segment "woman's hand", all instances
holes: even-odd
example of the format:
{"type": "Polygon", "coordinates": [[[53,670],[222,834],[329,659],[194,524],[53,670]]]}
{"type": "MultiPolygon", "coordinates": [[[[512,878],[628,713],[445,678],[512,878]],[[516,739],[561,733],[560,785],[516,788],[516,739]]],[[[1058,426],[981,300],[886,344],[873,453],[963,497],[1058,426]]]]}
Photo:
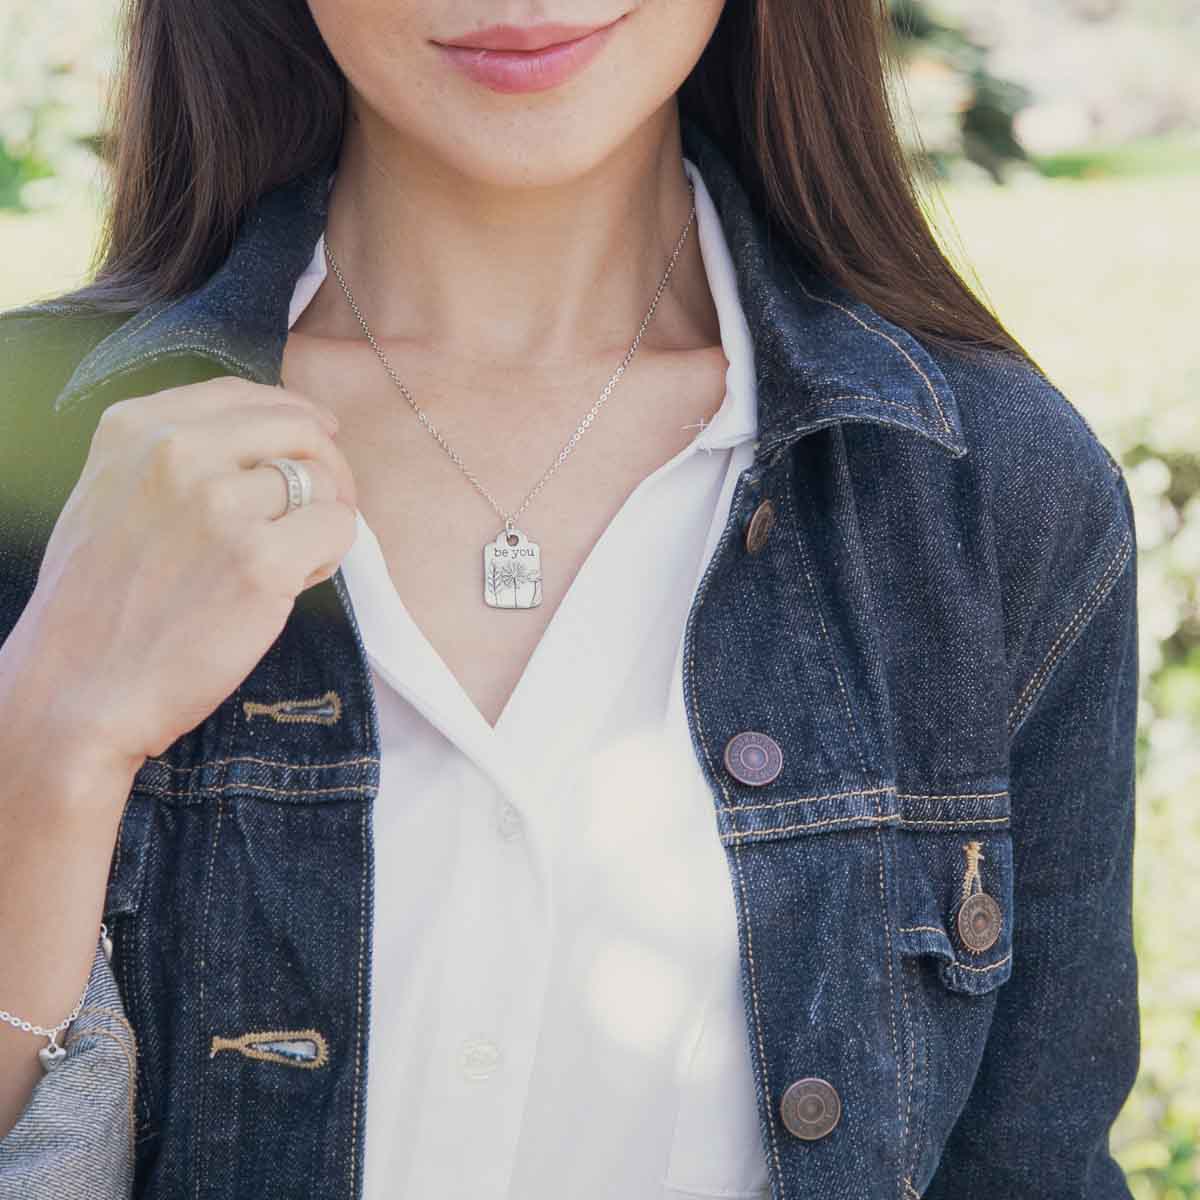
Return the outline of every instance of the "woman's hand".
{"type": "Polygon", "coordinates": [[[135,768],[203,721],[243,681],[279,634],[299,592],[331,575],[355,538],[356,495],[350,468],[334,441],[336,418],[323,407],[296,393],[229,376],[112,403],[99,420],[81,476],[60,513],[49,539],[33,595],[3,649],[3,678],[44,701],[39,726],[53,744],[83,747],[100,761],[135,768]],[[287,497],[283,477],[275,467],[255,465],[270,457],[303,458],[313,478],[313,503],[279,518],[287,497]]]}

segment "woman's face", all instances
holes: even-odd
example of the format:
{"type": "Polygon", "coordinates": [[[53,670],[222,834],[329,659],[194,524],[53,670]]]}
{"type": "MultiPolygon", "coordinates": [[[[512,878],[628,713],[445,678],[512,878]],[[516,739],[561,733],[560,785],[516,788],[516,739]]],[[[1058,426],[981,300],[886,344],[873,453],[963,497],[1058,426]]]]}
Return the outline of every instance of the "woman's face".
{"type": "Polygon", "coordinates": [[[501,186],[547,186],[580,174],[612,152],[673,96],[694,66],[716,27],[725,0],[309,0],[310,8],[328,46],[355,92],[353,107],[366,124],[369,144],[395,137],[412,152],[439,161],[457,173],[501,186]],[[526,29],[551,23],[582,27],[575,31],[549,31],[531,41],[560,43],[557,48],[539,55],[521,50],[446,49],[438,43],[484,41],[483,31],[502,24],[526,29]],[[587,29],[610,27],[580,40],[587,29]]]}

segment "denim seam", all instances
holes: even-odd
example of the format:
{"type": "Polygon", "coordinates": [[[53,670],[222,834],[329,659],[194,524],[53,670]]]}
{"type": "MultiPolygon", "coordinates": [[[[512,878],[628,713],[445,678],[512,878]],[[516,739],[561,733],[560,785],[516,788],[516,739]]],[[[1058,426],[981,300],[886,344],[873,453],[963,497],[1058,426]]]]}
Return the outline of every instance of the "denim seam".
{"type": "MultiPolygon", "coordinates": [[[[789,506],[794,539],[800,555],[805,578],[820,624],[822,636],[830,664],[835,674],[848,722],[850,736],[864,776],[867,774],[860,739],[849,701],[847,689],[832,644],[824,614],[822,600],[813,581],[808,554],[801,531],[799,521],[793,508],[789,506]]],[[[797,472],[798,477],[803,481],[803,475],[797,472]]]]}
{"type": "MultiPolygon", "coordinates": [[[[136,324],[131,321],[128,326],[122,323],[112,334],[114,346],[135,336],[170,308],[170,304],[159,307],[151,303],[149,312],[142,312],[140,321],[136,324]],[[120,333],[120,338],[116,337],[120,333]]],[[[103,344],[98,342],[97,346],[103,344]]]]}
{"type": "Polygon", "coordinates": [[[132,1027],[126,1016],[117,1010],[104,1006],[86,1006],[81,1009],[79,1015],[80,1019],[87,1014],[101,1014],[112,1018],[129,1033],[131,1040],[136,1047],[136,1036],[132,1027]]]}
{"type": "Polygon", "coordinates": [[[998,798],[1008,795],[1008,789],[1003,789],[999,791],[980,793],[940,794],[906,793],[898,793],[898,799],[960,800],[973,799],[987,799],[998,798]]]}
{"type": "Polygon", "coordinates": [[[954,963],[959,969],[978,973],[985,973],[999,968],[1006,964],[1012,957],[1012,952],[1010,951],[1005,956],[993,963],[986,966],[974,966],[960,961],[956,958],[954,963]]]}
{"type": "MultiPolygon", "coordinates": [[[[134,326],[133,322],[137,317],[119,325],[107,335],[95,343],[83,361],[94,357],[98,359],[102,352],[100,348],[111,339],[114,345],[120,344],[120,340],[127,340],[139,333],[148,325],[169,308],[170,305],[160,307],[150,304],[148,312],[144,310],[140,313],[141,320],[134,326]]],[[[98,384],[94,382],[82,394],[90,394],[98,384]]],[[[99,383],[104,380],[105,374],[101,372],[99,383]]]]}
{"type": "Polygon", "coordinates": [[[751,837],[755,837],[773,833],[786,833],[799,830],[862,822],[878,825],[900,822],[899,813],[890,815],[876,816],[865,815],[843,818],[835,818],[814,822],[756,830],[734,831],[721,835],[721,841],[728,843],[736,842],[751,837]]]}
{"type": "MultiPolygon", "coordinates": [[[[909,1061],[909,1077],[908,1090],[901,1147],[901,1159],[904,1159],[905,1150],[909,1147],[909,1134],[912,1106],[912,1101],[915,1085],[916,1054],[915,1043],[915,1024],[912,1018],[912,1008],[906,1003],[906,1014],[908,1021],[909,1061]]],[[[910,959],[908,963],[901,963],[901,994],[907,996],[908,983],[905,977],[906,965],[911,972],[912,964],[910,959]]],[[[912,1157],[915,1157],[915,1148],[912,1148],[912,1157]]],[[[909,1177],[905,1176],[905,1183],[909,1177]]]]}
{"type": "MultiPolygon", "coordinates": [[[[891,408],[902,408],[907,413],[911,413],[918,420],[924,420],[924,414],[919,408],[915,408],[910,404],[905,404],[897,400],[884,400],[883,396],[872,396],[869,391],[845,391],[833,396],[809,396],[809,404],[834,404],[841,400],[864,400],[869,401],[873,404],[887,404],[891,408]]],[[[791,433],[797,433],[805,427],[801,425],[792,427],[791,433]]],[[[776,432],[775,437],[780,437],[776,432]]],[[[785,432],[784,437],[789,436],[785,432]]]]}
{"type": "Polygon", "coordinates": [[[253,756],[233,756],[220,759],[212,760],[189,766],[176,766],[157,758],[146,760],[165,769],[180,773],[184,773],[241,762],[303,770],[336,768],[368,764],[378,764],[380,760],[378,756],[366,756],[329,762],[307,764],[283,760],[269,759],[253,756]]]}
{"type": "MultiPolygon", "coordinates": [[[[955,956],[954,964],[962,969],[975,972],[985,972],[993,970],[1001,966],[1011,958],[1011,951],[1002,958],[993,964],[985,966],[974,966],[961,961],[955,956]]],[[[940,927],[922,926],[914,927],[898,927],[898,932],[904,933],[931,932],[945,935],[946,930],[940,927]]]]}
{"type": "Polygon", "coordinates": [[[1081,632],[1106,597],[1110,594],[1126,563],[1131,560],[1132,538],[1127,531],[1123,536],[1116,552],[1092,590],[1056,638],[1042,662],[1026,684],[1008,716],[1008,731],[1010,738],[1032,707],[1052,669],[1074,641],[1074,635],[1081,632]]]}
{"type": "MultiPolygon", "coordinates": [[[[898,1121],[903,1120],[904,1107],[899,1047],[896,1028],[895,999],[895,985],[891,933],[885,886],[883,837],[878,822],[882,816],[879,798],[876,794],[876,832],[880,909],[885,937],[885,958],[889,991],[888,1004],[888,1014],[896,1076],[897,1115],[898,1121]]],[[[900,1190],[899,1182],[903,1171],[903,1146],[897,1157],[897,1195],[900,1190]]],[[[901,996],[906,1019],[908,1018],[907,1001],[901,986],[901,996]]]]}
{"type": "MultiPolygon", "coordinates": [[[[131,1162],[135,1156],[135,1146],[134,1133],[136,1124],[135,1101],[136,1075],[136,1047],[132,1047],[122,1038],[112,1031],[100,1028],[94,1028],[79,1032],[75,1038],[96,1036],[110,1039],[118,1045],[125,1057],[129,1074],[129,1083],[127,1089],[127,1103],[129,1150],[131,1162]]],[[[68,1037],[64,1042],[64,1047],[76,1039],[68,1037]]]]}
{"type": "MultiPolygon", "coordinates": [[[[219,365],[254,375],[254,369],[241,360],[216,349],[198,347],[193,343],[184,342],[163,345],[129,360],[118,370],[105,374],[74,397],[76,402],[83,402],[111,381],[127,376],[144,363],[162,358],[181,351],[185,351],[216,361],[219,365]]],[[[184,330],[179,332],[185,334],[205,331],[184,330]]]]}
{"type": "MultiPolygon", "coordinates": [[[[200,1029],[204,1031],[206,1022],[205,1003],[205,959],[216,852],[218,845],[224,805],[224,799],[219,797],[210,851],[205,889],[205,898],[200,935],[200,956],[198,966],[198,1008],[197,1019],[200,1029]]],[[[207,1074],[203,1060],[197,1077],[203,1081],[197,1104],[197,1128],[204,1129],[206,1125],[204,1113],[208,1089],[207,1074]]],[[[196,1144],[195,1187],[194,1196],[199,1200],[205,1167],[203,1138],[198,1136],[196,1144]]]]}
{"type": "MultiPolygon", "coordinates": [[[[341,794],[371,794],[373,788],[363,785],[349,785],[342,787],[331,787],[312,789],[282,789],[245,782],[239,783],[228,783],[215,787],[200,790],[215,795],[246,790],[267,793],[273,795],[290,796],[341,794]]],[[[185,797],[194,793],[188,790],[161,788],[146,784],[138,784],[137,789],[154,795],[173,797],[185,797]]]]}
{"type": "MultiPolygon", "coordinates": [[[[781,1161],[776,1130],[777,1121],[764,1045],[756,968],[753,955],[751,923],[739,848],[735,843],[732,856],[739,887],[741,924],[745,932],[754,1028],[763,1093],[765,1097],[766,1121],[779,1194],[776,1200],[786,1200],[786,1183],[781,1161]]],[[[731,800],[724,779],[716,773],[704,731],[694,670],[695,656],[695,640],[693,636],[688,647],[688,675],[691,685],[691,705],[695,727],[709,774],[717,783],[726,802],[731,800]]],[[[703,600],[720,552],[727,543],[733,524],[728,522],[715,548],[701,580],[684,635],[693,633],[692,616],[703,600]]],[[[740,479],[731,502],[731,507],[738,501],[742,483],[740,479]]],[[[726,837],[719,839],[727,845],[726,837]]]]}
{"type": "Polygon", "coordinates": [[[905,359],[916,374],[922,379],[932,398],[937,409],[944,430],[948,433],[953,432],[943,410],[935,389],[925,372],[921,370],[908,352],[889,334],[869,324],[847,307],[829,298],[815,295],[808,289],[795,271],[789,268],[793,277],[807,296],[811,299],[831,306],[844,312],[865,329],[889,342],[905,359]]]}
{"type": "Polygon", "coordinates": [[[845,400],[864,400],[902,409],[913,414],[916,418],[923,418],[920,410],[911,405],[867,393],[843,393],[825,397],[810,397],[810,403],[819,404],[832,403],[845,400]]]}
{"type": "MultiPolygon", "coordinates": [[[[722,805],[718,811],[740,813],[773,809],[797,804],[808,803],[858,796],[870,796],[891,791],[890,786],[881,788],[859,789],[797,797],[786,800],[746,805],[722,805]]],[[[999,798],[1008,794],[1008,789],[996,792],[938,795],[932,794],[897,793],[897,799],[930,800],[966,800],[999,798]]],[[[962,818],[969,821],[973,818],[962,818]]]]}
{"type": "MultiPolygon", "coordinates": [[[[118,827],[108,883],[110,885],[119,877],[121,870],[121,861],[123,837],[123,830],[125,822],[123,807],[122,818],[118,823],[118,827]]],[[[128,793],[125,801],[128,802],[128,793]]]]}
{"type": "Polygon", "coordinates": [[[77,315],[83,313],[87,315],[90,311],[76,304],[69,304],[53,301],[32,301],[0,312],[0,323],[7,321],[24,320],[45,315],[59,315],[64,314],[77,315]]]}
{"type": "Polygon", "coordinates": [[[1130,539],[1127,533],[1123,538],[1116,553],[1089,594],[1060,632],[1038,668],[1032,675],[1016,701],[1009,716],[1010,723],[1018,711],[1026,702],[1030,692],[1050,670],[1062,652],[1062,644],[1081,620],[1086,623],[1085,612],[1095,599],[1098,593],[1102,593],[1111,572],[1114,582],[1129,553],[1130,539]]]}
{"type": "MultiPolygon", "coordinates": [[[[131,1017],[137,1015],[133,1006],[136,1001],[136,982],[134,977],[133,962],[136,952],[136,944],[126,945],[126,934],[135,944],[139,933],[136,920],[132,920],[118,943],[115,953],[121,980],[124,984],[123,992],[129,1006],[126,1011],[131,1017]]],[[[144,1135],[151,1123],[153,1093],[149,1078],[149,1072],[144,1055],[140,1055],[138,1060],[141,1070],[143,1086],[138,1093],[137,1102],[145,1113],[145,1121],[142,1125],[140,1133],[144,1135]]]]}
{"type": "MultiPolygon", "coordinates": [[[[910,1176],[915,1173],[919,1155],[926,1143],[930,1108],[929,1102],[925,1099],[920,1108],[921,1117],[918,1130],[914,1139],[912,1156],[910,1160],[910,1176]]],[[[927,1004],[922,1000],[919,1006],[920,1022],[924,1052],[923,1081],[928,1081],[930,1073],[931,1046],[930,1025],[930,1014],[927,1004]]],[[[917,963],[913,962],[913,977],[919,974],[917,963]]],[[[914,986],[914,1006],[917,1006],[916,996],[918,989],[914,986]]]]}
{"type": "Polygon", "coordinates": [[[366,949],[367,886],[369,863],[368,825],[372,806],[364,804],[361,819],[363,854],[362,881],[360,887],[360,940],[356,984],[355,1070],[352,1124],[352,1135],[350,1141],[350,1196],[356,1195],[358,1155],[358,1143],[359,1097],[362,1077],[361,1072],[363,1029],[363,968],[366,949]]]}
{"type": "Polygon", "coordinates": [[[967,816],[957,819],[941,820],[908,818],[902,819],[902,827],[919,826],[960,828],[965,825],[1001,824],[1005,825],[1011,823],[1011,817],[982,818],[982,817],[967,816]]]}
{"type": "MultiPolygon", "coordinates": [[[[120,374],[135,365],[151,359],[162,353],[184,349],[194,350],[201,354],[219,354],[233,360],[233,356],[222,350],[189,342],[176,341],[157,345],[136,355],[126,361],[120,369],[120,374]]],[[[142,331],[145,327],[164,315],[169,309],[164,308],[152,313],[135,328],[127,330],[122,326],[118,330],[123,340],[130,340],[142,331]]],[[[212,328],[203,328],[192,324],[171,331],[171,335],[174,339],[204,337],[213,333],[212,328]]],[[[108,376],[101,372],[101,381],[108,376]]]]}
{"type": "Polygon", "coordinates": [[[807,803],[854,796],[872,796],[878,793],[892,791],[889,787],[853,790],[798,797],[788,800],[746,805],[722,805],[718,811],[738,813],[774,809],[796,804],[807,803]]]}

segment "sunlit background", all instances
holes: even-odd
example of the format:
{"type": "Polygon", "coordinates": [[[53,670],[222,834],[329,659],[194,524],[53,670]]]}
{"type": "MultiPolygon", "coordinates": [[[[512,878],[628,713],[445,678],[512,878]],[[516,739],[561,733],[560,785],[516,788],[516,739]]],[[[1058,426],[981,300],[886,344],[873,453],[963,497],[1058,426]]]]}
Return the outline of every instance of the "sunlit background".
{"type": "MultiPolygon", "coordinates": [[[[906,141],[923,170],[930,216],[959,267],[1125,465],[1136,507],[1142,630],[1136,895],[1143,1035],[1142,1064],[1137,1086],[1114,1131],[1114,1149],[1139,1200],[1200,1199],[1200,431],[1200,0],[912,0],[892,6],[905,67],[896,81],[896,105],[906,141]]],[[[0,309],[81,283],[94,250],[102,171],[93,153],[102,97],[114,55],[114,0],[0,0],[0,309]]]]}

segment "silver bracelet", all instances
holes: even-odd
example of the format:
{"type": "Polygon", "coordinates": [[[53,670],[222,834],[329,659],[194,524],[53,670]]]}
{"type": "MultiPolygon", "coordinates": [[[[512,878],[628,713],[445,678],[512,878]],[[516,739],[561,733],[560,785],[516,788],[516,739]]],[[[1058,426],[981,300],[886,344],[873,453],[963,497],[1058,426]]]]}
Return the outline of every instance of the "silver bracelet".
{"type": "MultiPolygon", "coordinates": [[[[21,1030],[48,1038],[48,1044],[39,1051],[39,1057],[44,1071],[48,1072],[58,1065],[66,1055],[66,1050],[56,1042],[58,1032],[65,1030],[80,1014],[88,986],[85,984],[84,992],[70,1015],[53,1027],[45,1028],[17,1017],[4,1010],[0,1010],[0,1019],[21,1030]]],[[[101,943],[106,959],[111,961],[112,945],[106,925],[102,922],[100,926],[101,943]]]]}

